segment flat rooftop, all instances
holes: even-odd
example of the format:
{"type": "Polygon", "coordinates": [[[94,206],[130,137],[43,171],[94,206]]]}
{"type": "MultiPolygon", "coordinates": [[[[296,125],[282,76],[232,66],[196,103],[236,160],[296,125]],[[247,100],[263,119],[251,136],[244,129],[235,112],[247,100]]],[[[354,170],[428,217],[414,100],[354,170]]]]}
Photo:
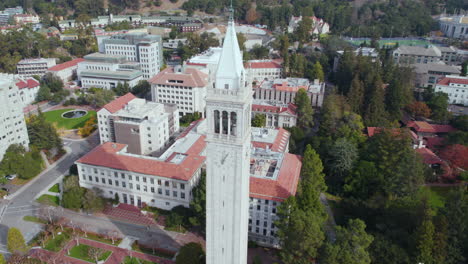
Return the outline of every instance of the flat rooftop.
{"type": "Polygon", "coordinates": [[[114,114],[118,116],[133,119],[143,119],[149,117],[148,119],[151,120],[151,116],[154,116],[154,112],[155,113],[162,115],[165,113],[163,104],[149,101],[140,98],[136,98],[127,103],[124,107],[114,114]]]}
{"type": "Polygon", "coordinates": [[[222,49],[221,47],[211,47],[206,51],[200,54],[196,55],[189,59],[188,59],[187,63],[207,64],[218,64],[220,57],[222,49]]]}

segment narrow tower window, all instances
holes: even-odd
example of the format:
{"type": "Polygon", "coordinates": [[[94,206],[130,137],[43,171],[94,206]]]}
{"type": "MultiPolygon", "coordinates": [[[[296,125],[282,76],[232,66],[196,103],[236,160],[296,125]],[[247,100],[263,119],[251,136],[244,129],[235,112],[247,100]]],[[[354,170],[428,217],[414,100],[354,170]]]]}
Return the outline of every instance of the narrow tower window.
{"type": "Polygon", "coordinates": [[[215,110],[214,113],[214,133],[220,133],[220,112],[217,110],[215,110]]]}
{"type": "Polygon", "coordinates": [[[228,133],[228,113],[227,111],[223,111],[222,114],[222,133],[227,135],[228,133]]]}
{"type": "Polygon", "coordinates": [[[230,116],[231,120],[230,125],[231,125],[230,130],[230,134],[234,136],[238,135],[237,134],[236,132],[237,122],[237,113],[235,112],[231,112],[230,116]]]}

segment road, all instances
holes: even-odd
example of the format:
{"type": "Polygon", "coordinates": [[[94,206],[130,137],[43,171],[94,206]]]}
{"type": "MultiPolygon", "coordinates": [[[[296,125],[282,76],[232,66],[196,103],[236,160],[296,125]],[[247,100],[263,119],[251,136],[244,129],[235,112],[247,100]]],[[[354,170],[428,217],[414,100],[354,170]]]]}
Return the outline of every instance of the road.
{"type": "Polygon", "coordinates": [[[40,225],[30,222],[24,221],[23,218],[26,215],[34,215],[34,213],[39,207],[35,202],[36,196],[51,185],[56,182],[59,177],[63,175],[67,175],[70,167],[74,162],[98,144],[98,134],[96,133],[87,139],[78,141],[64,140],[64,144],[70,150],[68,154],[53,167],[36,177],[31,184],[22,188],[10,196],[9,200],[1,202],[2,209],[0,211],[4,211],[0,223],[0,253],[2,250],[2,245],[6,245],[6,240],[7,232],[9,227],[18,227],[27,241],[33,238],[41,229],[40,225]]]}

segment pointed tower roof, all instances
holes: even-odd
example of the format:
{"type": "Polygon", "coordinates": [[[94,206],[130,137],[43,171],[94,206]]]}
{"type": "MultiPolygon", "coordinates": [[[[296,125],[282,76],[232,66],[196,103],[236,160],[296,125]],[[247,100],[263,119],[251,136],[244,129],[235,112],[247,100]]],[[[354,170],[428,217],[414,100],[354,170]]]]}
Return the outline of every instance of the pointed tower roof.
{"type": "MultiPolygon", "coordinates": [[[[228,80],[234,81],[232,87],[230,85],[229,89],[239,89],[240,80],[242,76],[244,70],[242,57],[239,46],[237,38],[235,28],[235,24],[232,15],[229,19],[227,31],[225,37],[216,75],[217,83],[221,84],[228,80]]],[[[217,87],[223,89],[225,87],[217,87]]]]}

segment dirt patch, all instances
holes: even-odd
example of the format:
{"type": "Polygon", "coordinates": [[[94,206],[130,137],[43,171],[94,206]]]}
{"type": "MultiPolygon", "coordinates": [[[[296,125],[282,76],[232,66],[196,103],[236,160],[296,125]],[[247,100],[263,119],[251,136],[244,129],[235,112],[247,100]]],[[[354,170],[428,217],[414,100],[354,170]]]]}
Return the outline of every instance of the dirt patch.
{"type": "Polygon", "coordinates": [[[181,7],[187,0],[179,0],[175,3],[173,3],[168,0],[161,0],[162,4],[162,5],[158,7],[153,4],[152,3],[155,1],[149,0],[139,0],[140,2],[140,8],[139,10],[127,9],[123,12],[128,13],[135,13],[144,14],[148,15],[153,12],[164,11],[180,11],[181,13],[185,13],[185,11],[181,9],[181,7]],[[150,5],[146,3],[151,3],[150,5]]]}

